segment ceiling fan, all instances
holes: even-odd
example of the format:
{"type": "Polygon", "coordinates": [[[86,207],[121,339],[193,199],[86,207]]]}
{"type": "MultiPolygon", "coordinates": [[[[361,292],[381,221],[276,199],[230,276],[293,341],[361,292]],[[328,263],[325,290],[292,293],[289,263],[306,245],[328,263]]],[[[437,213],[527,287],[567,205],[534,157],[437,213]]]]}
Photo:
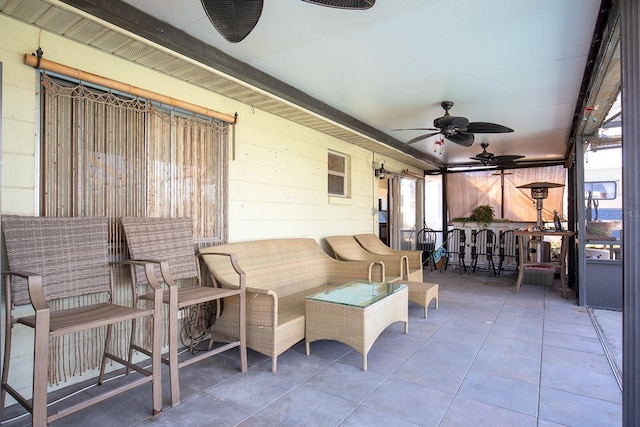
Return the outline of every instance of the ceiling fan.
{"type": "Polygon", "coordinates": [[[492,153],[486,151],[489,144],[488,142],[482,142],[481,145],[483,151],[479,154],[473,157],[470,157],[470,159],[480,161],[484,165],[512,166],[516,164],[516,160],[526,157],[522,155],[501,155],[497,156],[492,153]]]}
{"type": "MultiPolygon", "coordinates": [[[[262,12],[264,0],[201,0],[202,5],[208,18],[221,35],[228,41],[234,43],[242,41],[253,29],[257,24],[262,12]]],[[[371,8],[374,4],[376,0],[301,0],[309,3],[336,8],[362,10],[371,8]]]]}
{"type": "Polygon", "coordinates": [[[506,133],[513,132],[513,129],[498,124],[483,122],[469,122],[468,118],[449,115],[449,111],[455,104],[451,101],[444,101],[440,104],[445,111],[444,116],[435,119],[433,123],[435,128],[392,129],[395,131],[404,130],[426,130],[432,132],[419,136],[408,141],[407,144],[411,144],[425,139],[438,134],[442,134],[446,139],[457,144],[468,147],[472,145],[474,141],[474,133],[506,133]]]}

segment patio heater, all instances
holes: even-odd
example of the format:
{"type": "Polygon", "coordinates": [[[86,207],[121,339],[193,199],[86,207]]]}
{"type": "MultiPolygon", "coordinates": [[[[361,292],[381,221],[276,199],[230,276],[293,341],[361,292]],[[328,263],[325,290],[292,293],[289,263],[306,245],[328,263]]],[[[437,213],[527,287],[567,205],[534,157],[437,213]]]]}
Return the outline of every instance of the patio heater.
{"type": "MultiPolygon", "coordinates": [[[[548,189],[551,188],[563,187],[565,185],[562,184],[546,182],[536,182],[516,187],[518,188],[531,188],[531,197],[536,201],[537,219],[536,226],[537,230],[543,230],[542,212],[543,206],[543,200],[548,197],[548,189]]],[[[542,236],[532,236],[529,242],[529,261],[540,263],[549,261],[550,244],[544,241],[542,236]]]]}

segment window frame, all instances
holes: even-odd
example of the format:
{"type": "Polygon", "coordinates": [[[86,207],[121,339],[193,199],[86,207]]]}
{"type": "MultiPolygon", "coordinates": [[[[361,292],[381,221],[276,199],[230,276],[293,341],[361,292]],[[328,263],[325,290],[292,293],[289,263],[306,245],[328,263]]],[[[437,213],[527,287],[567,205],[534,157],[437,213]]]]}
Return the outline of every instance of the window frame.
{"type": "Polygon", "coordinates": [[[327,165],[327,192],[329,197],[344,198],[350,198],[350,158],[348,155],[332,150],[328,150],[327,165]],[[332,192],[331,179],[338,177],[342,179],[342,190],[340,193],[332,192]],[[332,163],[331,156],[341,159],[345,169],[342,171],[332,169],[332,163]]]}

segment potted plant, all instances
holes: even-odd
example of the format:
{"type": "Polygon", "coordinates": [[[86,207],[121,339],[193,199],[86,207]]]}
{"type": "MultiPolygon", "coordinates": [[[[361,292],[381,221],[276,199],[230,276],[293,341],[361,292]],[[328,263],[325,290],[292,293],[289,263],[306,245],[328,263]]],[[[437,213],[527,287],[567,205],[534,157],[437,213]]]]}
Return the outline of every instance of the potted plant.
{"type": "Polygon", "coordinates": [[[479,205],[471,210],[471,215],[467,217],[459,217],[453,218],[453,221],[460,221],[464,223],[468,222],[473,221],[477,222],[484,227],[486,227],[493,222],[495,216],[495,212],[493,208],[489,205],[479,205]]]}
{"type": "Polygon", "coordinates": [[[472,210],[470,215],[474,218],[473,220],[477,222],[483,226],[486,227],[493,222],[495,216],[495,212],[493,208],[489,205],[479,205],[472,210]]]}

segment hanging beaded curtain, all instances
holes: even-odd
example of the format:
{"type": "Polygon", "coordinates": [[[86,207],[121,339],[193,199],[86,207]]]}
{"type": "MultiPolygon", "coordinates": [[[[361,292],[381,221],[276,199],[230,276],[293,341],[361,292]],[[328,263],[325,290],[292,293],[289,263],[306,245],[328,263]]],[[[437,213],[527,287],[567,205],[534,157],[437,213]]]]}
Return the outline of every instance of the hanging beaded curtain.
{"type": "MultiPolygon", "coordinates": [[[[227,174],[228,124],[154,107],[147,101],[50,77],[42,73],[42,214],[46,216],[107,216],[110,220],[110,240],[113,259],[125,259],[127,255],[125,236],[118,219],[123,216],[171,217],[187,216],[192,218],[196,247],[227,242],[227,174]]],[[[51,385],[69,377],[99,367],[102,346],[96,343],[104,343],[104,331],[87,331],[71,336],[60,337],[50,343],[53,357],[49,371],[51,385]]],[[[128,271],[120,271],[113,301],[131,304],[131,294],[128,282],[128,271]]],[[[125,358],[130,325],[120,325],[114,333],[113,343],[117,345],[119,355],[125,358]]],[[[53,308],[99,301],[107,296],[86,296],[86,301],[58,301],[53,308]]],[[[148,325],[142,325],[136,332],[138,342],[149,342],[148,325]]]]}

